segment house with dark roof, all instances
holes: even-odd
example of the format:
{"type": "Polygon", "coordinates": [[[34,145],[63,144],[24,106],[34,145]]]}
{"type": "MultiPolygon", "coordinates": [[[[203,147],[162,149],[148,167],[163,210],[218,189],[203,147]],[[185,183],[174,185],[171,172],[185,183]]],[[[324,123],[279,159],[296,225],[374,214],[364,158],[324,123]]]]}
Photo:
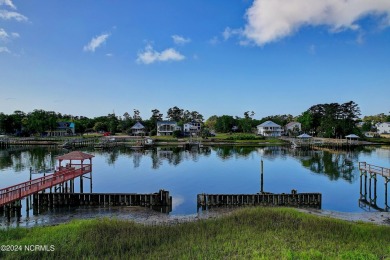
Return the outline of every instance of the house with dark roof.
{"type": "Polygon", "coordinates": [[[177,122],[175,121],[157,121],[157,136],[162,136],[173,135],[173,132],[177,130],[181,130],[181,127],[177,125],[177,122]]]}
{"type": "Polygon", "coordinates": [[[260,135],[267,137],[280,137],[283,131],[281,126],[271,121],[267,121],[257,126],[257,134],[260,135]]]}
{"type": "Polygon", "coordinates": [[[75,123],[73,122],[57,122],[57,126],[56,130],[51,131],[47,131],[47,136],[64,136],[75,135],[75,123]]]}

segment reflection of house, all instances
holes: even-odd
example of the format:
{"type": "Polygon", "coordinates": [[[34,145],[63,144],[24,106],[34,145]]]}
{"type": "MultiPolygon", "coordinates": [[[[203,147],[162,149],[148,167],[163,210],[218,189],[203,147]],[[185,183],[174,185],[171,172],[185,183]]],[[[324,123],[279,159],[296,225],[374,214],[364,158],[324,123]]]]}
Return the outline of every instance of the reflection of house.
{"type": "Polygon", "coordinates": [[[191,122],[184,124],[183,128],[184,134],[185,135],[187,136],[191,134],[199,134],[201,130],[201,124],[202,123],[193,121],[194,122],[191,122]]]}
{"type": "Polygon", "coordinates": [[[145,135],[145,127],[139,122],[138,122],[129,130],[131,130],[131,134],[136,135],[145,135]]]}
{"type": "Polygon", "coordinates": [[[173,132],[177,130],[181,130],[181,129],[177,124],[177,122],[173,121],[157,121],[157,136],[162,136],[173,135],[173,132]]]}
{"type": "Polygon", "coordinates": [[[296,133],[297,135],[300,131],[301,133],[301,123],[297,122],[292,122],[288,123],[285,127],[285,134],[287,135],[291,133],[296,133]]]}
{"type": "Polygon", "coordinates": [[[257,134],[260,135],[268,137],[276,137],[281,136],[283,130],[282,130],[281,126],[271,121],[267,121],[257,126],[257,134]]]}
{"type": "Polygon", "coordinates": [[[75,135],[75,123],[71,122],[59,122],[58,121],[56,130],[52,131],[47,131],[47,136],[62,136],[75,135]]]}
{"type": "Polygon", "coordinates": [[[389,134],[390,132],[390,122],[385,122],[377,124],[377,132],[380,134],[389,134]]]}

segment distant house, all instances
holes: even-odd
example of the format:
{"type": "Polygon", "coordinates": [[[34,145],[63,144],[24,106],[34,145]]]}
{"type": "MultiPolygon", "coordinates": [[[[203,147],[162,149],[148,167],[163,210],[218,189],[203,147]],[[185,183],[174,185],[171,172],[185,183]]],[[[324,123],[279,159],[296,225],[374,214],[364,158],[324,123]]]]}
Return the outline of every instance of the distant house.
{"type": "Polygon", "coordinates": [[[187,123],[183,125],[183,132],[185,136],[188,136],[192,134],[199,134],[201,130],[201,123],[199,122],[193,121],[188,123],[187,123]]]}
{"type": "Polygon", "coordinates": [[[301,123],[297,122],[291,122],[286,125],[284,131],[285,129],[285,134],[288,135],[295,133],[298,134],[300,131],[301,133],[301,123]]]}
{"type": "Polygon", "coordinates": [[[390,134],[390,122],[384,122],[382,123],[378,123],[377,126],[377,132],[380,134],[390,134]]]}
{"type": "Polygon", "coordinates": [[[257,126],[257,134],[260,135],[267,137],[280,137],[283,131],[281,126],[271,121],[267,121],[257,126]]]}
{"type": "Polygon", "coordinates": [[[136,136],[139,135],[145,135],[145,127],[139,122],[137,122],[134,126],[130,128],[131,132],[131,134],[136,136]]]}
{"type": "Polygon", "coordinates": [[[73,122],[59,122],[58,121],[56,130],[51,131],[47,131],[47,136],[64,136],[75,135],[75,123],[73,122]]]}
{"type": "Polygon", "coordinates": [[[157,121],[157,136],[162,136],[173,135],[173,132],[177,130],[181,130],[181,129],[177,124],[177,122],[173,121],[157,121]]]}

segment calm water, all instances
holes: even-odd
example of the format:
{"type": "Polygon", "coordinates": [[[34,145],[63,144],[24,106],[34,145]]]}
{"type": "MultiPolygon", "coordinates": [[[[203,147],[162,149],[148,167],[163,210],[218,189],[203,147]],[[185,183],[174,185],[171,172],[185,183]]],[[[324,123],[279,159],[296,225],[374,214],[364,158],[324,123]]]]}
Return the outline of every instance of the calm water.
{"type": "MultiPolygon", "coordinates": [[[[93,192],[100,193],[149,193],[156,192],[160,189],[168,190],[173,198],[173,211],[169,214],[176,215],[184,215],[196,213],[197,209],[196,200],[196,195],[200,193],[257,193],[260,189],[260,160],[264,160],[264,191],[278,193],[289,193],[292,189],[296,189],[300,192],[321,192],[323,196],[323,209],[347,212],[358,212],[371,209],[360,207],[358,202],[360,195],[360,183],[358,163],[364,161],[371,164],[390,168],[390,147],[366,147],[359,150],[334,152],[294,150],[284,147],[205,147],[200,150],[185,150],[178,148],[159,147],[149,150],[137,151],[129,149],[120,149],[108,152],[91,150],[83,150],[96,156],[93,159],[93,192]]],[[[30,179],[29,168],[53,167],[56,162],[55,157],[68,151],[49,148],[38,147],[28,150],[0,150],[0,188],[7,187],[30,179]]],[[[377,184],[377,205],[383,208],[385,204],[384,199],[384,179],[380,177],[377,184]]],[[[90,192],[89,182],[84,180],[84,192],[90,192]]],[[[80,185],[76,179],[75,187],[77,193],[80,185]]],[[[33,179],[42,176],[42,174],[34,174],[33,179]]]]}

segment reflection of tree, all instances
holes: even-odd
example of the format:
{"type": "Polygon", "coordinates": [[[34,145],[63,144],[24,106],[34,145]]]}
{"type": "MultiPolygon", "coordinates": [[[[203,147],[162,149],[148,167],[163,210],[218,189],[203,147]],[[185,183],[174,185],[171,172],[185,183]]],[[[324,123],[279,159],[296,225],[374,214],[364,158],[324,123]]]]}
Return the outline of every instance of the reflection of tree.
{"type": "Polygon", "coordinates": [[[353,172],[354,168],[354,159],[357,160],[357,153],[333,153],[326,151],[322,151],[320,152],[312,153],[312,156],[302,158],[301,162],[304,167],[309,169],[313,172],[318,173],[325,174],[332,180],[337,180],[341,178],[349,182],[353,182],[356,176],[353,172]]]}
{"type": "Polygon", "coordinates": [[[238,146],[223,146],[219,147],[215,147],[211,148],[216,152],[216,155],[220,158],[224,160],[231,158],[234,156],[236,158],[246,158],[250,156],[251,154],[257,150],[257,148],[248,146],[247,147],[243,146],[242,147],[238,146]]]}
{"type": "Polygon", "coordinates": [[[52,169],[55,165],[55,159],[61,152],[61,150],[37,146],[39,147],[33,147],[29,149],[17,147],[12,148],[5,150],[0,151],[0,169],[11,168],[16,172],[20,172],[27,168],[31,168],[35,170],[52,169]]]}
{"type": "Polygon", "coordinates": [[[114,165],[118,158],[120,154],[120,151],[118,149],[114,149],[112,150],[108,153],[106,154],[107,156],[107,161],[108,165],[114,165]]]}

